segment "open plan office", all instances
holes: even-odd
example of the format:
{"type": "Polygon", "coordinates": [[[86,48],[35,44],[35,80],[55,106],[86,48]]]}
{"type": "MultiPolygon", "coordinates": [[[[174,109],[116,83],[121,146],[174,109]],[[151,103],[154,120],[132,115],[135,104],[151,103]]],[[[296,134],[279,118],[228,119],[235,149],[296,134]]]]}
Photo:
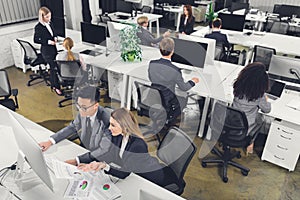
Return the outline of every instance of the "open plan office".
{"type": "MultiPolygon", "coordinates": [[[[298,161],[300,152],[300,3],[296,0],[208,0],[55,0],[0,0],[0,153],[0,199],[115,199],[134,200],[213,199],[300,199],[300,166],[298,161]],[[264,92],[267,97],[266,103],[271,106],[270,112],[266,113],[256,107],[263,122],[252,142],[254,146],[253,152],[248,152],[250,123],[247,111],[234,108],[237,82],[251,63],[262,63],[268,78],[268,89],[264,92]],[[136,120],[147,150],[142,153],[129,150],[135,142],[127,134],[114,135],[114,123],[118,122],[114,115],[121,107],[128,111],[136,120]],[[173,91],[166,86],[159,88],[150,75],[153,60],[167,60],[175,70],[179,78],[170,81],[176,85],[173,94],[177,100],[168,108],[164,90],[173,91]],[[97,135],[88,141],[94,144],[103,128],[112,145],[106,157],[96,158],[94,149],[85,147],[83,136],[97,119],[99,113],[89,116],[83,114],[96,106],[103,110],[99,127],[91,132],[97,135]],[[139,172],[144,163],[139,163],[146,155],[156,159],[163,167],[164,178],[176,177],[171,184],[159,185],[139,172]],[[60,142],[55,142],[52,135],[72,126],[74,132],[60,142]],[[82,170],[81,155],[89,155],[93,162],[89,173],[82,170]],[[100,95],[99,100],[93,101],[89,96],[80,96],[88,87],[95,88],[100,95]],[[114,176],[108,172],[116,169],[121,170],[126,169],[129,175],[125,177],[114,176]],[[218,32],[226,38],[228,45],[208,35],[218,32]],[[144,30],[151,39],[150,45],[141,44],[144,38],[139,35],[144,30]],[[123,166],[130,153],[133,167],[123,166]],[[107,166],[97,170],[92,167],[96,161],[107,166]],[[39,23],[51,39],[42,38],[39,23]],[[42,142],[50,140],[52,146],[45,150],[42,142]],[[49,46],[55,50],[54,58],[49,59],[49,46]],[[173,49],[164,43],[168,38],[172,38],[173,49]],[[177,79],[191,86],[185,91],[177,79]],[[112,115],[104,126],[104,112],[112,115]],[[180,114],[173,119],[172,110],[180,109],[180,114]],[[192,32],[185,32],[188,23],[192,23],[192,32]],[[115,145],[115,138],[121,138],[119,147],[115,145]],[[112,155],[118,158],[117,164],[113,162],[112,155]],[[221,25],[217,27],[216,19],[221,20],[221,25]],[[90,104],[82,103],[82,99],[89,100],[90,104]],[[146,26],[140,23],[141,18],[145,20],[146,26]],[[67,55],[65,61],[58,55],[67,55]],[[74,57],[69,61],[70,51],[74,57]],[[113,154],[114,149],[118,149],[118,154],[113,154]],[[69,163],[74,157],[74,164],[69,163]]],[[[153,176],[155,169],[146,172],[153,176]]]]}

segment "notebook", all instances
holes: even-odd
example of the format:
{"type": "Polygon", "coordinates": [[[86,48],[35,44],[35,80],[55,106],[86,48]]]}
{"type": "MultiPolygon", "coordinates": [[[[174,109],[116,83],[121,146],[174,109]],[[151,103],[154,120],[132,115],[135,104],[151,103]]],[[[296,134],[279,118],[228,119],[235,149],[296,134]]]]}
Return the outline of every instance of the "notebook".
{"type": "Polygon", "coordinates": [[[269,79],[269,87],[270,89],[266,92],[268,97],[273,100],[275,100],[281,97],[281,95],[285,87],[285,83],[278,81],[277,81],[273,79],[269,79]]]}

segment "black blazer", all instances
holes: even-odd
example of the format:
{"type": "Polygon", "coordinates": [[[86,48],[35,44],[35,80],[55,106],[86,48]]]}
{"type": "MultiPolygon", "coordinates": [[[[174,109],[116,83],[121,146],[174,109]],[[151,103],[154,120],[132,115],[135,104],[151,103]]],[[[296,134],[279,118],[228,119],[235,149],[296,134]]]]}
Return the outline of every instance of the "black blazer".
{"type": "Polygon", "coordinates": [[[182,75],[182,73],[180,69],[171,63],[171,61],[166,59],[160,58],[162,59],[156,60],[152,60],[149,65],[148,72],[149,78],[152,83],[152,85],[156,87],[160,90],[161,90],[163,95],[164,101],[166,107],[169,107],[176,98],[175,91],[175,86],[178,85],[179,89],[185,91],[186,91],[192,88],[195,84],[193,81],[184,82],[182,75]]]}
{"type": "Polygon", "coordinates": [[[180,33],[184,32],[185,34],[190,35],[193,31],[195,21],[195,17],[193,15],[192,17],[192,21],[191,19],[190,23],[188,19],[186,25],[184,25],[185,17],[185,15],[181,15],[180,21],[179,30],[180,33]]]}
{"type": "Polygon", "coordinates": [[[43,56],[43,57],[48,56],[54,56],[54,58],[53,58],[54,60],[57,53],[57,49],[55,45],[50,45],[48,44],[48,40],[52,40],[52,41],[56,40],[53,38],[57,37],[57,35],[52,25],[52,23],[50,23],[50,26],[52,30],[53,34],[53,37],[48,30],[45,25],[44,25],[39,22],[35,27],[34,30],[34,42],[38,44],[41,44],[41,52],[43,56]]]}
{"type": "Polygon", "coordinates": [[[215,39],[217,44],[223,44],[225,47],[230,48],[230,43],[228,42],[227,35],[222,33],[219,31],[213,31],[212,33],[208,34],[205,35],[205,38],[215,39]]]}
{"type": "Polygon", "coordinates": [[[112,143],[111,148],[109,152],[109,155],[105,161],[110,165],[110,169],[107,173],[122,179],[126,178],[131,172],[133,172],[141,176],[146,179],[151,181],[161,186],[165,185],[164,184],[164,170],[163,172],[164,165],[160,164],[157,159],[153,157],[148,153],[148,149],[147,145],[143,139],[134,136],[130,136],[124,152],[122,158],[119,155],[122,140],[123,136],[119,135],[120,136],[112,136],[112,143]]]}

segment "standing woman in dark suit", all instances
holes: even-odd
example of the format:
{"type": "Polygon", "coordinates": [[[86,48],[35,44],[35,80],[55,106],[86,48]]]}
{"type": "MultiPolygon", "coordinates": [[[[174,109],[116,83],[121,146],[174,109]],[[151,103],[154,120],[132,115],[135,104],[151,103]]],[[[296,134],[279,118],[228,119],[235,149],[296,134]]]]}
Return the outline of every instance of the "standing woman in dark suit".
{"type": "Polygon", "coordinates": [[[181,15],[179,29],[179,33],[190,35],[193,31],[194,24],[195,22],[195,18],[192,13],[192,9],[191,5],[185,5],[183,8],[183,14],[181,15]]]}
{"type": "Polygon", "coordinates": [[[59,88],[58,80],[55,69],[55,65],[54,61],[57,54],[56,41],[57,43],[57,36],[53,27],[50,21],[51,21],[51,11],[46,7],[41,7],[39,10],[39,23],[35,26],[34,35],[34,42],[38,44],[41,44],[41,53],[44,59],[50,66],[50,77],[51,89],[52,89],[59,95],[63,94],[62,93],[59,88]]]}
{"type": "Polygon", "coordinates": [[[156,158],[151,156],[148,151],[148,147],[139,129],[137,120],[131,112],[124,108],[119,108],[111,113],[110,124],[109,128],[112,134],[112,141],[111,148],[105,162],[93,162],[89,164],[81,164],[77,167],[84,171],[98,171],[102,169],[107,173],[122,179],[126,178],[131,172],[133,172],[161,186],[164,186],[177,181],[176,176],[171,169],[160,163],[156,158]],[[167,173],[167,176],[163,175],[167,173]]]}

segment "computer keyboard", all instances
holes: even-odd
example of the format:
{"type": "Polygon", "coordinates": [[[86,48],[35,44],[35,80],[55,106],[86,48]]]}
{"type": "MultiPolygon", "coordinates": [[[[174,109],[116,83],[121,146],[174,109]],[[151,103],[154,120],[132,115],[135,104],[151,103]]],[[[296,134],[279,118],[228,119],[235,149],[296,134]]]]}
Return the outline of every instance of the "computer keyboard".
{"type": "Polygon", "coordinates": [[[295,91],[300,92],[300,87],[298,86],[290,85],[286,85],[285,88],[286,89],[295,91]]]}
{"type": "Polygon", "coordinates": [[[124,20],[129,18],[129,16],[125,15],[117,15],[117,18],[120,19],[124,19],[124,20]]]}
{"type": "Polygon", "coordinates": [[[87,49],[86,50],[79,52],[82,54],[84,54],[92,56],[97,56],[103,53],[100,52],[87,49]]]}

